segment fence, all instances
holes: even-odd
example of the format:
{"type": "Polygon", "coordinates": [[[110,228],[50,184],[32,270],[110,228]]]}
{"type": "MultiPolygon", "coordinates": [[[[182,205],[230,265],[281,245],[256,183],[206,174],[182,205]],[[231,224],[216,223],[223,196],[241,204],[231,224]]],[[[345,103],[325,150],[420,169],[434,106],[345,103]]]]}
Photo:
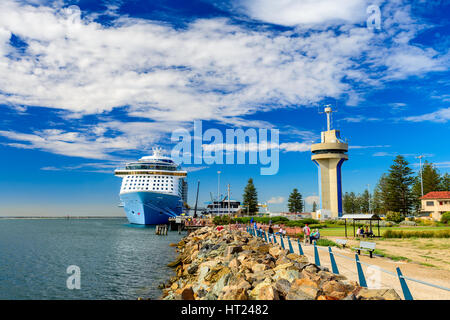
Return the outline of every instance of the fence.
{"type": "MultiPolygon", "coordinates": [[[[369,267],[373,267],[385,273],[398,278],[403,294],[405,300],[414,300],[406,281],[407,280],[419,283],[428,286],[447,291],[450,291],[450,288],[445,287],[409,277],[403,275],[399,267],[396,267],[396,273],[384,269],[364,262],[359,260],[358,254],[355,254],[355,258],[353,259],[341,254],[333,252],[330,246],[327,248],[317,246],[314,242],[314,261],[317,266],[321,266],[319,250],[324,250],[328,252],[330,260],[332,272],[335,274],[339,274],[339,269],[334,256],[338,256],[355,262],[359,285],[366,288],[368,287],[366,279],[361,265],[365,265],[369,267]]],[[[249,227],[247,227],[247,232],[252,235],[264,239],[266,242],[271,243],[277,244],[276,236],[271,237],[267,235],[265,230],[260,230],[249,227]]],[[[285,239],[280,233],[280,244],[283,249],[285,249],[284,239],[287,240],[290,253],[294,253],[294,252],[291,240],[288,235],[285,239]]],[[[305,255],[299,239],[297,239],[298,250],[300,255],[305,255]]]]}

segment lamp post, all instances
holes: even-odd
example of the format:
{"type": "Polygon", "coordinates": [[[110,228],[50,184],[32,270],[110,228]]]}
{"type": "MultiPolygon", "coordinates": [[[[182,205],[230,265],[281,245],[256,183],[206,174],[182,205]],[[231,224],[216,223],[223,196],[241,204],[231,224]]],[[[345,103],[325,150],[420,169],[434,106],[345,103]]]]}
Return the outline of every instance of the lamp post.
{"type": "Polygon", "coordinates": [[[217,171],[218,175],[218,192],[217,203],[218,201],[217,206],[217,214],[219,215],[220,198],[220,175],[221,171],[217,171]]]}
{"type": "Polygon", "coordinates": [[[231,219],[230,201],[230,184],[228,184],[228,213],[231,219]]]}
{"type": "Polygon", "coordinates": [[[419,167],[420,172],[421,188],[421,195],[423,198],[423,184],[422,169],[421,159],[425,156],[422,155],[418,155],[420,156],[415,157],[419,159],[420,163],[419,167]]]}

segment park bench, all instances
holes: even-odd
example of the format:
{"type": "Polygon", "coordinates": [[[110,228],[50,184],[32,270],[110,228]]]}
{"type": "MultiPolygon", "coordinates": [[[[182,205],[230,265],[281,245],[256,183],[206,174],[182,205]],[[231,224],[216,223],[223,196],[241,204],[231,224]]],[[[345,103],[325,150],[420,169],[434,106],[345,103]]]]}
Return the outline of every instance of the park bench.
{"type": "Polygon", "coordinates": [[[370,242],[360,241],[359,247],[354,247],[353,249],[357,250],[358,255],[362,254],[361,253],[361,250],[364,250],[369,252],[370,258],[372,258],[372,254],[375,249],[376,245],[376,243],[374,242],[370,242]]]}
{"type": "Polygon", "coordinates": [[[343,248],[345,248],[347,243],[347,240],[345,239],[336,239],[335,242],[340,245],[342,245],[343,248]]]}

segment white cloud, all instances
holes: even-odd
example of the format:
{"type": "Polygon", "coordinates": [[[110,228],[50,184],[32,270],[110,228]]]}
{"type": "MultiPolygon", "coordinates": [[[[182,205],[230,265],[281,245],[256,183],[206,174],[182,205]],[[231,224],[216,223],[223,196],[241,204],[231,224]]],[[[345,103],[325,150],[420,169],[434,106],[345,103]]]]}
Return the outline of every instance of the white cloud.
{"type": "Polygon", "coordinates": [[[347,0],[343,1],[329,0],[240,0],[239,4],[249,16],[255,19],[277,24],[288,26],[294,26],[300,24],[320,24],[334,22],[340,23],[345,22],[356,22],[365,21],[366,17],[367,0],[347,0]]]}
{"type": "Polygon", "coordinates": [[[387,148],[392,146],[389,145],[377,145],[365,146],[351,145],[350,144],[349,149],[359,149],[376,148],[387,148]]]}
{"type": "Polygon", "coordinates": [[[79,132],[56,129],[48,129],[37,131],[30,133],[23,133],[8,131],[0,131],[0,135],[14,141],[19,141],[22,143],[3,143],[16,148],[33,149],[74,157],[109,160],[120,160],[121,158],[110,153],[125,151],[132,151],[149,152],[154,145],[162,140],[165,135],[176,128],[174,124],[170,123],[128,122],[124,123],[117,121],[109,121],[94,126],[90,126],[83,128],[79,132]],[[112,131],[116,135],[105,135],[108,130],[112,131]]]}
{"type": "Polygon", "coordinates": [[[346,70],[353,67],[350,52],[366,45],[371,35],[366,29],[356,30],[351,34],[337,35],[333,33],[314,34],[307,37],[292,37],[292,33],[275,34],[268,31],[253,31],[230,23],[225,19],[196,20],[185,29],[180,30],[148,20],[120,18],[109,28],[86,19],[81,19],[77,10],[58,10],[47,7],[22,6],[10,0],[0,3],[0,42],[4,60],[0,67],[3,76],[0,80],[0,103],[58,108],[81,114],[93,114],[111,110],[119,106],[128,106],[129,115],[149,118],[162,121],[189,121],[193,119],[212,119],[225,121],[283,105],[316,103],[326,96],[336,97],[350,88],[341,81],[345,76],[352,78],[346,70]],[[7,43],[11,33],[19,36],[28,46],[24,54],[17,59],[5,55],[16,50],[7,43]],[[332,54],[323,48],[334,47],[332,54]]]}
{"type": "Polygon", "coordinates": [[[235,143],[236,144],[228,143],[223,143],[203,144],[202,146],[204,151],[218,151],[222,150],[227,152],[231,152],[235,151],[240,152],[255,152],[268,150],[279,149],[280,151],[291,152],[303,152],[310,151],[311,144],[303,142],[295,142],[283,143],[279,144],[272,142],[268,141],[267,143],[251,143],[249,142],[241,144],[235,143]]]}
{"type": "Polygon", "coordinates": [[[369,122],[379,121],[382,120],[378,118],[359,116],[355,116],[351,117],[347,117],[340,120],[352,123],[369,122]]]}
{"type": "MultiPolygon", "coordinates": [[[[257,0],[246,2],[246,8],[266,22],[279,20],[279,24],[302,23],[324,23],[324,27],[309,29],[305,26],[294,31],[279,32],[236,25],[226,19],[199,19],[180,29],[154,21],[119,16],[109,27],[93,22],[94,15],[84,13],[83,18],[76,7],[66,8],[24,5],[22,1],[2,0],[0,7],[0,103],[19,107],[38,106],[65,110],[61,114],[67,119],[75,119],[87,114],[104,114],[116,107],[123,107],[128,116],[144,117],[156,122],[127,122],[107,120],[94,127],[54,131],[43,129],[30,133],[19,133],[0,131],[1,135],[13,141],[8,145],[20,148],[32,148],[54,153],[96,159],[116,159],[111,153],[136,149],[146,150],[153,144],[166,139],[170,129],[195,119],[214,120],[230,125],[272,127],[267,121],[253,120],[249,122],[244,118],[256,113],[294,105],[315,105],[327,97],[341,98],[347,95],[349,102],[360,100],[359,93],[348,84],[353,81],[363,85],[377,86],[390,77],[399,78],[443,69],[447,58],[430,49],[414,47],[409,43],[420,28],[410,16],[408,9],[399,8],[399,0],[386,9],[387,16],[383,21],[383,32],[377,34],[365,28],[350,25],[365,15],[365,0],[334,1],[329,0],[287,1],[273,1],[257,0]],[[28,45],[23,54],[8,42],[13,33],[28,45]],[[325,27],[340,20],[339,31],[325,27]],[[371,68],[363,69],[358,59],[364,59],[371,68]],[[392,45],[382,42],[390,37],[392,45]]],[[[283,143],[278,146],[283,151],[302,152],[309,151],[310,145],[306,142],[283,143]]],[[[303,141],[309,141],[315,134],[298,131],[303,141]]],[[[117,2],[107,9],[114,14],[117,2]]]]}
{"type": "Polygon", "coordinates": [[[280,149],[286,152],[306,152],[310,151],[311,145],[311,143],[303,142],[292,142],[288,143],[281,143],[280,145],[280,149]]]}
{"type": "Polygon", "coordinates": [[[439,168],[450,168],[450,161],[445,161],[441,162],[433,163],[433,165],[439,168]]]}
{"type": "MultiPolygon", "coordinates": [[[[385,152],[377,152],[372,155],[375,157],[396,157],[397,155],[401,155],[405,157],[416,157],[420,154],[403,153],[385,152]]],[[[433,154],[423,154],[424,157],[432,157],[435,155],[433,154]]]]}
{"type": "MultiPolygon", "coordinates": [[[[344,94],[355,97],[351,87],[342,80],[368,81],[368,76],[359,69],[359,65],[354,59],[371,51],[374,33],[364,28],[342,28],[339,33],[328,30],[308,33],[304,30],[298,33],[249,30],[243,26],[234,25],[225,19],[196,20],[184,29],[176,29],[153,21],[120,17],[110,26],[106,27],[92,21],[92,17],[80,18],[80,12],[71,8],[60,10],[48,7],[25,6],[11,0],[5,0],[0,3],[0,48],[4,61],[0,65],[0,71],[3,76],[0,80],[0,103],[58,108],[81,114],[101,113],[120,106],[128,106],[129,115],[149,118],[160,121],[189,121],[195,119],[230,121],[240,121],[241,116],[293,104],[300,105],[315,104],[326,96],[337,98],[344,94]],[[25,54],[13,57],[5,54],[16,51],[8,42],[11,33],[17,35],[28,45],[25,54]]],[[[317,17],[327,12],[353,17],[355,8],[365,1],[351,0],[338,4],[330,0],[301,2],[283,1],[287,12],[299,11],[308,16],[312,16],[309,10],[317,10],[317,17]],[[288,9],[298,5],[301,10],[288,9]]],[[[399,65],[395,62],[400,56],[403,62],[409,58],[402,55],[375,62],[399,65]]],[[[277,1],[263,1],[269,12],[276,12],[277,1]]],[[[430,68],[434,71],[436,63],[423,65],[416,71],[421,73],[430,68]]],[[[414,57],[419,57],[423,51],[414,47],[414,57]]],[[[432,58],[432,52],[423,55],[432,58]]],[[[407,74],[415,71],[408,69],[407,74]]]]}
{"type": "Polygon", "coordinates": [[[441,123],[445,123],[449,121],[450,119],[450,107],[446,108],[443,108],[431,113],[425,114],[418,116],[412,116],[404,118],[404,120],[414,122],[423,122],[427,121],[441,123]]]}
{"type": "Polygon", "coordinates": [[[281,196],[276,196],[271,198],[266,202],[269,204],[281,204],[285,202],[285,198],[281,196]]]}
{"type": "Polygon", "coordinates": [[[311,205],[315,202],[318,206],[319,204],[319,197],[317,196],[309,196],[305,198],[305,202],[310,205],[311,205]]]}

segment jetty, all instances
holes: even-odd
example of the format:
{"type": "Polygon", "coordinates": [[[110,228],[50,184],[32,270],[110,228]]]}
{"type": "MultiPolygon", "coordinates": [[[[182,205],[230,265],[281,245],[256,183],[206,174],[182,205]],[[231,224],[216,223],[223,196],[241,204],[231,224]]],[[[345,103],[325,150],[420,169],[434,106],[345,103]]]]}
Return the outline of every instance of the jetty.
{"type": "Polygon", "coordinates": [[[176,216],[178,217],[169,218],[170,230],[173,231],[177,231],[181,234],[181,231],[187,231],[188,236],[191,232],[204,227],[213,225],[211,219],[208,219],[194,218],[190,216],[176,216]]]}
{"type": "Polygon", "coordinates": [[[158,235],[167,235],[168,231],[168,226],[167,224],[163,224],[161,225],[157,225],[155,229],[155,234],[158,235]]]}

